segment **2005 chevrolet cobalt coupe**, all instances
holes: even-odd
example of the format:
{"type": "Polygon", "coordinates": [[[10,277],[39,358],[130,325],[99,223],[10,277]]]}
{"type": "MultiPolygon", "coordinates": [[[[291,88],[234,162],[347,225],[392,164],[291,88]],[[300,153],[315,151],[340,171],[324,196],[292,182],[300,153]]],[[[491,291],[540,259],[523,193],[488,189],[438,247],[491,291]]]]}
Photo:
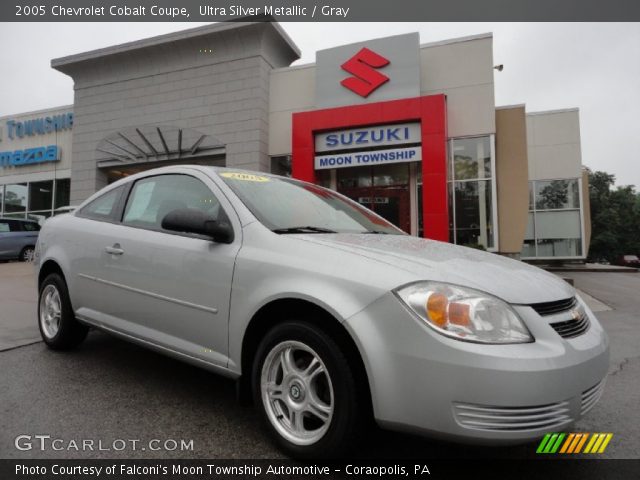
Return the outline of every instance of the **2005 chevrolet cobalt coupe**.
{"type": "Polygon", "coordinates": [[[54,350],[78,346],[92,326],[238,380],[240,391],[250,392],[280,446],[294,456],[332,456],[344,451],[371,415],[384,427],[456,440],[497,443],[533,440],[547,432],[563,430],[586,413],[599,400],[608,366],[608,339],[597,319],[569,284],[539,269],[498,255],[406,235],[384,219],[343,196],[319,186],[266,174],[200,166],[179,166],[152,170],[125,178],[96,193],[71,214],[48,219],[40,233],[36,252],[39,290],[38,319],[42,338],[54,350]]]}

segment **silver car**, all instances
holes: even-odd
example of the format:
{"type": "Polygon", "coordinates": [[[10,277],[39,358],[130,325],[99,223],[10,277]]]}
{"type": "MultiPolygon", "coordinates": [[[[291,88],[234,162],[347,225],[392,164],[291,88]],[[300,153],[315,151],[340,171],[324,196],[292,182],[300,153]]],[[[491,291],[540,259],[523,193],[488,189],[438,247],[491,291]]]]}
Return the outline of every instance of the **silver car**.
{"type": "Polygon", "coordinates": [[[144,172],[116,182],[93,195],[72,214],[52,218],[45,223],[37,245],[39,299],[38,320],[43,339],[54,350],[78,346],[91,326],[237,380],[240,393],[250,394],[281,448],[297,457],[332,456],[343,453],[372,417],[383,427],[467,442],[504,443],[527,442],[548,432],[565,430],[594,406],[601,395],[609,359],[608,338],[597,319],[570,285],[545,271],[498,255],[406,235],[381,217],[333,191],[315,185],[267,174],[201,166],[174,166],[144,172]]]}

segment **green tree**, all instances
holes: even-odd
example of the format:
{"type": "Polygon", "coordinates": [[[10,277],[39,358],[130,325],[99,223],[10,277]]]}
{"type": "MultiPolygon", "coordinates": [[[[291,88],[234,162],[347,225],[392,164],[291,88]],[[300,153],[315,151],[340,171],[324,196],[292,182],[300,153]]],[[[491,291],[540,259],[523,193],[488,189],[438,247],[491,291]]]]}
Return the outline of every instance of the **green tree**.
{"type": "Polygon", "coordinates": [[[612,261],[618,256],[626,254],[640,254],[640,193],[636,193],[634,186],[623,186],[614,188],[615,176],[601,171],[589,172],[589,191],[591,207],[591,214],[592,232],[589,253],[589,260],[596,260],[605,259],[612,261]]]}

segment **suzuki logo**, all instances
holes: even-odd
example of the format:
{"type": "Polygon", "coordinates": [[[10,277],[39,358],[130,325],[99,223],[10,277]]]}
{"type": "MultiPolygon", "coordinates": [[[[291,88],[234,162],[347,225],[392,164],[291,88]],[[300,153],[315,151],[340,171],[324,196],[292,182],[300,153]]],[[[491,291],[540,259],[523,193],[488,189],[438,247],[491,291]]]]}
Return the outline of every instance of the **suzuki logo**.
{"type": "Polygon", "coordinates": [[[375,69],[381,68],[389,64],[389,60],[374,52],[365,47],[360,50],[357,54],[341,65],[341,68],[354,76],[345,79],[340,82],[340,84],[365,98],[390,79],[375,69]]]}

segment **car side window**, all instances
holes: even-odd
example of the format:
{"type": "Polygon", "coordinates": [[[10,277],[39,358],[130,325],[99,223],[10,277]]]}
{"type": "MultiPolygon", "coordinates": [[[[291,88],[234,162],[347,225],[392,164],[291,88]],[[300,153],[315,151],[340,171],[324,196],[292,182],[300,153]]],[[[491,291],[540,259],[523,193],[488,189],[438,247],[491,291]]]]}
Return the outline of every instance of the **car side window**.
{"type": "Polygon", "coordinates": [[[0,233],[5,233],[10,232],[10,227],[8,222],[4,221],[0,221],[0,233]]]}
{"type": "Polygon", "coordinates": [[[40,230],[40,226],[36,223],[30,222],[22,222],[22,227],[24,231],[38,231],[40,230]]]}
{"type": "Polygon", "coordinates": [[[197,209],[219,221],[229,221],[213,192],[201,181],[191,176],[182,174],[166,174],[145,178],[137,181],[133,186],[126,205],[123,220],[123,224],[154,230],[162,230],[162,221],[166,215],[172,211],[180,209],[197,209]]]}
{"type": "Polygon", "coordinates": [[[21,232],[22,230],[20,223],[18,220],[8,220],[9,227],[11,232],[21,232]]]}
{"type": "Polygon", "coordinates": [[[125,188],[125,184],[112,190],[97,198],[84,207],[79,211],[79,215],[97,220],[113,220],[118,206],[119,200],[125,188]]]}

